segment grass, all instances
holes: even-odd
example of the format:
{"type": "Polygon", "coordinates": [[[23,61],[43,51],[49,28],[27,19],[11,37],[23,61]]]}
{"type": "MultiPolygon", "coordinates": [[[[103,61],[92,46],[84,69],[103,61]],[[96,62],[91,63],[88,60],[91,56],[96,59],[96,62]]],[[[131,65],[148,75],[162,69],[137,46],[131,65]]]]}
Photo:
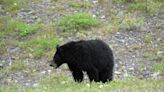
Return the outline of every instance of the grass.
{"type": "Polygon", "coordinates": [[[128,30],[126,31],[131,30],[132,30],[141,26],[144,24],[144,19],[140,17],[138,17],[132,14],[133,13],[128,13],[124,14],[124,12],[119,16],[121,17],[115,17],[118,15],[113,15],[112,18],[112,22],[108,24],[108,27],[109,31],[114,31],[123,30],[121,29],[126,30],[128,30]]]}
{"type": "Polygon", "coordinates": [[[28,5],[23,1],[25,0],[0,0],[0,4],[2,4],[2,8],[3,6],[5,10],[11,13],[15,13],[20,9],[28,5]]]}
{"type": "Polygon", "coordinates": [[[82,2],[70,2],[69,5],[70,7],[77,8],[90,8],[91,6],[91,4],[82,2]]]}
{"type": "Polygon", "coordinates": [[[19,31],[19,33],[18,31],[19,36],[24,37],[28,35],[36,33],[36,31],[40,31],[39,30],[41,26],[41,25],[37,23],[30,25],[23,23],[18,23],[16,26],[16,30],[19,31]]]}
{"type": "Polygon", "coordinates": [[[164,57],[163,59],[164,52],[160,51],[157,51],[153,57],[154,64],[153,65],[154,71],[158,72],[162,72],[160,73],[164,74],[164,57]]]}
{"type": "Polygon", "coordinates": [[[72,30],[71,31],[73,30],[78,31],[82,29],[86,29],[97,26],[101,23],[100,22],[98,19],[94,18],[89,14],[85,13],[74,13],[76,14],[68,15],[67,15],[62,18],[58,19],[57,24],[56,22],[56,26],[60,28],[64,31],[68,31],[72,30]]]}
{"type": "Polygon", "coordinates": [[[153,65],[154,71],[159,72],[163,74],[164,74],[164,62],[160,63],[156,63],[153,65]]]}
{"type": "Polygon", "coordinates": [[[116,3],[123,4],[127,4],[127,6],[128,10],[132,12],[136,11],[136,12],[140,11],[145,13],[149,15],[153,15],[157,13],[160,9],[162,5],[163,5],[162,0],[112,0],[116,3]]]}
{"type": "Polygon", "coordinates": [[[18,42],[18,46],[22,47],[21,48],[29,53],[30,53],[34,56],[32,57],[38,58],[42,57],[44,55],[48,55],[48,52],[54,51],[51,49],[53,49],[57,46],[56,45],[61,43],[61,42],[58,37],[54,34],[52,32],[54,31],[48,30],[50,31],[46,30],[48,31],[42,30],[44,31],[40,32],[41,33],[37,35],[33,38],[28,41],[18,42]]]}
{"type": "Polygon", "coordinates": [[[120,25],[120,27],[121,29],[130,30],[140,26],[143,25],[144,21],[142,18],[135,17],[130,13],[127,14],[122,18],[120,22],[121,22],[120,25]]]}
{"type": "Polygon", "coordinates": [[[41,29],[41,24],[38,22],[37,22],[33,24],[29,24],[31,25],[24,23],[23,21],[16,19],[14,19],[10,17],[1,16],[3,17],[0,17],[0,29],[2,33],[1,32],[2,37],[11,35],[18,35],[19,37],[23,37],[33,34],[40,29],[41,29]]]}
{"type": "Polygon", "coordinates": [[[20,60],[16,60],[11,64],[13,65],[3,68],[5,69],[0,70],[1,75],[6,75],[10,73],[16,72],[17,71],[21,71],[27,69],[27,66],[20,60]]]}
{"type": "Polygon", "coordinates": [[[1,52],[3,55],[6,45],[10,46],[11,44],[12,46],[15,45],[21,47],[23,50],[29,52],[30,54],[31,52],[34,57],[39,58],[43,55],[45,55],[46,52],[52,50],[60,42],[58,37],[56,37],[56,35],[52,33],[54,28],[55,27],[50,25],[48,26],[43,25],[40,21],[39,21],[33,24],[27,24],[20,20],[14,19],[10,17],[6,17],[4,16],[0,17],[0,43],[1,41],[0,46],[2,48],[0,48],[2,52],[1,52]],[[13,43],[13,44],[6,40],[10,37],[11,39],[15,39],[17,42],[13,43]],[[23,39],[27,38],[28,36],[28,40],[26,41],[20,41],[18,42],[18,39],[25,38],[23,39]]]}
{"type": "MultiPolygon", "coordinates": [[[[76,83],[71,79],[67,77],[63,74],[61,75],[52,75],[42,80],[40,84],[40,88],[38,89],[30,88],[26,88],[24,92],[60,92],[67,92],[65,91],[72,92],[72,91],[79,92],[130,92],[138,92],[142,91],[146,92],[153,91],[161,91],[163,90],[162,85],[163,87],[163,83],[162,80],[154,80],[150,79],[146,80],[141,80],[134,77],[127,78],[125,81],[118,80],[112,81],[113,82],[102,84],[104,83],[88,83],[84,82],[80,83],[76,83]]],[[[1,87],[0,90],[0,92],[19,92],[19,91],[21,87],[13,88],[9,89],[5,89],[1,87]]]]}
{"type": "Polygon", "coordinates": [[[0,51],[1,54],[5,53],[7,48],[6,47],[12,46],[16,45],[16,43],[18,40],[18,39],[23,38],[34,35],[36,32],[42,29],[42,24],[39,22],[37,22],[33,24],[27,24],[21,20],[10,18],[12,17],[5,16],[1,16],[0,19],[0,49],[1,53],[0,51]],[[12,41],[8,41],[11,40],[12,40],[12,41]],[[15,41],[16,41],[15,43],[14,40],[15,41]]]}

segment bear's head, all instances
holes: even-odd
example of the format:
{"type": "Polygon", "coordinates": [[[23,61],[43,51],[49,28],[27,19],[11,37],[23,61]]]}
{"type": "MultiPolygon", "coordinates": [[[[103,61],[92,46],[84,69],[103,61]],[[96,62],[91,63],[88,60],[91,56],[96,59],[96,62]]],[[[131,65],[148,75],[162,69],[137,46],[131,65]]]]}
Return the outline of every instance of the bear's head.
{"type": "Polygon", "coordinates": [[[62,57],[62,49],[58,44],[56,47],[56,52],[53,58],[54,59],[50,61],[50,66],[56,68],[57,68],[63,64],[64,62],[63,58],[62,57]]]}

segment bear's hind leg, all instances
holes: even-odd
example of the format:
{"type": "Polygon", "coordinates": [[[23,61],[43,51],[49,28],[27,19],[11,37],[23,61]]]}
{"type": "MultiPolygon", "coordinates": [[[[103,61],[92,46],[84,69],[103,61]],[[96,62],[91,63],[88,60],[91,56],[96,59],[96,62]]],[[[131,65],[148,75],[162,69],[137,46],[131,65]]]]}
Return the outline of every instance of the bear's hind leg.
{"type": "Polygon", "coordinates": [[[108,81],[112,81],[113,77],[113,71],[108,68],[105,69],[99,73],[100,82],[101,81],[104,83],[108,81]]]}

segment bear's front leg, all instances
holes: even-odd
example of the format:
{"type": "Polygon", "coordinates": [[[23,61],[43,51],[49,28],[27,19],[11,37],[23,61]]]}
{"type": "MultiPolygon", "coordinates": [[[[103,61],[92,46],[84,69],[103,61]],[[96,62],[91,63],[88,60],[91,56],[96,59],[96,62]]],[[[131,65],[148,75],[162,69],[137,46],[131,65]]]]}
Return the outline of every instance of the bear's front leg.
{"type": "Polygon", "coordinates": [[[87,71],[87,72],[90,82],[95,81],[95,82],[99,82],[100,81],[99,78],[99,74],[97,70],[98,69],[92,69],[91,71],[87,71]]]}
{"type": "Polygon", "coordinates": [[[75,82],[82,82],[83,80],[83,72],[81,71],[72,71],[73,79],[74,77],[75,82]]]}

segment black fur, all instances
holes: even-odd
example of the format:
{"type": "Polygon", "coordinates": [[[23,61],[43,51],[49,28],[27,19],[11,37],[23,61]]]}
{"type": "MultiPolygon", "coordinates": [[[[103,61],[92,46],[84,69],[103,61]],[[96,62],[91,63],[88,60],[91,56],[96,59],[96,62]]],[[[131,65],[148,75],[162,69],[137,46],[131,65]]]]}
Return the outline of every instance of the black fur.
{"type": "Polygon", "coordinates": [[[57,66],[58,67],[64,63],[67,63],[69,68],[72,73],[73,77],[76,82],[80,82],[83,81],[83,71],[87,72],[90,81],[100,82],[100,81],[104,83],[108,81],[111,81],[113,77],[113,70],[114,64],[113,55],[112,51],[106,43],[100,40],[90,40],[86,41],[83,40],[79,41],[73,41],[65,44],[61,46],[57,46],[57,51],[54,56],[52,63],[56,64],[57,66]]]}

